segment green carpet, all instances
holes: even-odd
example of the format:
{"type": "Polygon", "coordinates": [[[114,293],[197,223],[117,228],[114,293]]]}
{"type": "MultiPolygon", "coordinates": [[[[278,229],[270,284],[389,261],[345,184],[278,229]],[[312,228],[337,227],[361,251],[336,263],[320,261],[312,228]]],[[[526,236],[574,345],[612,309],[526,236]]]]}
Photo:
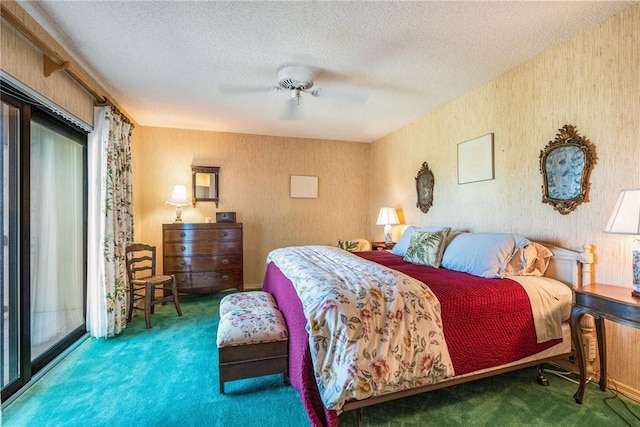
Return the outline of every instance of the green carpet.
{"type": "MultiPolygon", "coordinates": [[[[4,410],[1,417],[3,426],[245,426],[306,426],[308,421],[296,391],[292,387],[282,385],[282,376],[277,375],[226,383],[226,396],[218,393],[216,334],[219,301],[223,294],[208,296],[184,296],[181,301],[184,317],[177,317],[172,305],[158,307],[152,317],[153,329],[145,330],[143,316],[137,316],[122,335],[107,340],[91,338],[83,343],[32,387],[4,410]]],[[[575,404],[572,397],[577,385],[548,374],[550,387],[540,387],[535,380],[535,368],[515,372],[366,408],[363,413],[363,426],[640,426],[640,422],[623,406],[624,401],[636,415],[640,415],[640,405],[623,397],[616,399],[613,392],[600,392],[595,384],[588,384],[583,405],[575,404]],[[605,399],[623,418],[619,417],[606,403],[605,399]]],[[[340,416],[341,426],[355,426],[355,413],[349,412],[340,416]]]]}

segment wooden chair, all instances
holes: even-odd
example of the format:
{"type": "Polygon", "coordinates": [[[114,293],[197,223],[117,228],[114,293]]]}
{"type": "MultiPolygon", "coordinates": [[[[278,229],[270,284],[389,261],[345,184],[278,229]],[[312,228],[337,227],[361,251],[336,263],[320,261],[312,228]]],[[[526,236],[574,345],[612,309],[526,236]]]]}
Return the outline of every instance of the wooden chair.
{"type": "Polygon", "coordinates": [[[131,245],[126,248],[126,264],[129,287],[129,308],[127,322],[131,321],[132,315],[134,308],[142,310],[141,308],[135,306],[135,302],[139,300],[144,300],[144,308],[145,320],[147,329],[152,328],[151,323],[151,315],[154,311],[154,305],[173,301],[178,315],[182,317],[182,313],[179,303],[176,281],[174,275],[156,275],[156,247],[140,243],[131,245]],[[161,297],[156,297],[156,288],[161,287],[163,292],[161,297]]]}

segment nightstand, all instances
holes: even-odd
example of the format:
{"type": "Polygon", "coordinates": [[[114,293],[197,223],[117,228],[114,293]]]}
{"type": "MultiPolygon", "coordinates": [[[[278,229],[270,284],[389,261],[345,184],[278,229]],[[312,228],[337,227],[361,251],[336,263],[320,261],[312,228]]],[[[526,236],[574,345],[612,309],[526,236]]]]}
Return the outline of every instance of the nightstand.
{"type": "Polygon", "coordinates": [[[391,242],[388,246],[384,241],[380,241],[376,242],[372,242],[372,250],[388,250],[392,249],[395,245],[397,243],[393,242],[391,242]]]}
{"type": "Polygon", "coordinates": [[[619,323],[636,328],[640,328],[640,298],[632,297],[630,288],[626,288],[601,284],[592,284],[584,287],[575,289],[575,302],[571,311],[570,322],[573,345],[576,350],[576,355],[580,373],[580,385],[574,397],[577,403],[582,403],[586,381],[586,361],[583,344],[582,335],[580,331],[580,320],[586,314],[593,316],[596,328],[598,350],[600,358],[600,375],[599,386],[603,392],[606,388],[607,377],[606,372],[606,359],[604,319],[619,323]]]}

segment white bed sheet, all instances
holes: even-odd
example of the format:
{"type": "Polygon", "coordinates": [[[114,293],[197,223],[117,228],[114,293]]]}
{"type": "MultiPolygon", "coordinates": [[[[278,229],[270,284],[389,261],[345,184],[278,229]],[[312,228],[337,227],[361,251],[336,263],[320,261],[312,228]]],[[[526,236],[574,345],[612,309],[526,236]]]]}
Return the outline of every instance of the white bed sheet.
{"type": "Polygon", "coordinates": [[[546,277],[518,276],[508,277],[517,282],[524,288],[528,295],[530,300],[538,343],[545,342],[552,339],[562,338],[562,323],[568,320],[570,315],[572,300],[572,290],[565,284],[557,280],[546,277]]]}

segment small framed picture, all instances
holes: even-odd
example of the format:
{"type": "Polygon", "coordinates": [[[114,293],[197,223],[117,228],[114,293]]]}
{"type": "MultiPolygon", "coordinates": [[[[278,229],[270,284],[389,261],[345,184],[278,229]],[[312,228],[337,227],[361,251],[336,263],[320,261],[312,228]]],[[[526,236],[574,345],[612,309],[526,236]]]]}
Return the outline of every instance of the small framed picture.
{"type": "Polygon", "coordinates": [[[318,176],[302,176],[292,175],[290,183],[290,198],[318,198],[318,176]]]}
{"type": "Polygon", "coordinates": [[[464,184],[494,179],[493,132],[486,135],[464,142],[458,144],[457,148],[458,162],[458,184],[464,184]]]}

